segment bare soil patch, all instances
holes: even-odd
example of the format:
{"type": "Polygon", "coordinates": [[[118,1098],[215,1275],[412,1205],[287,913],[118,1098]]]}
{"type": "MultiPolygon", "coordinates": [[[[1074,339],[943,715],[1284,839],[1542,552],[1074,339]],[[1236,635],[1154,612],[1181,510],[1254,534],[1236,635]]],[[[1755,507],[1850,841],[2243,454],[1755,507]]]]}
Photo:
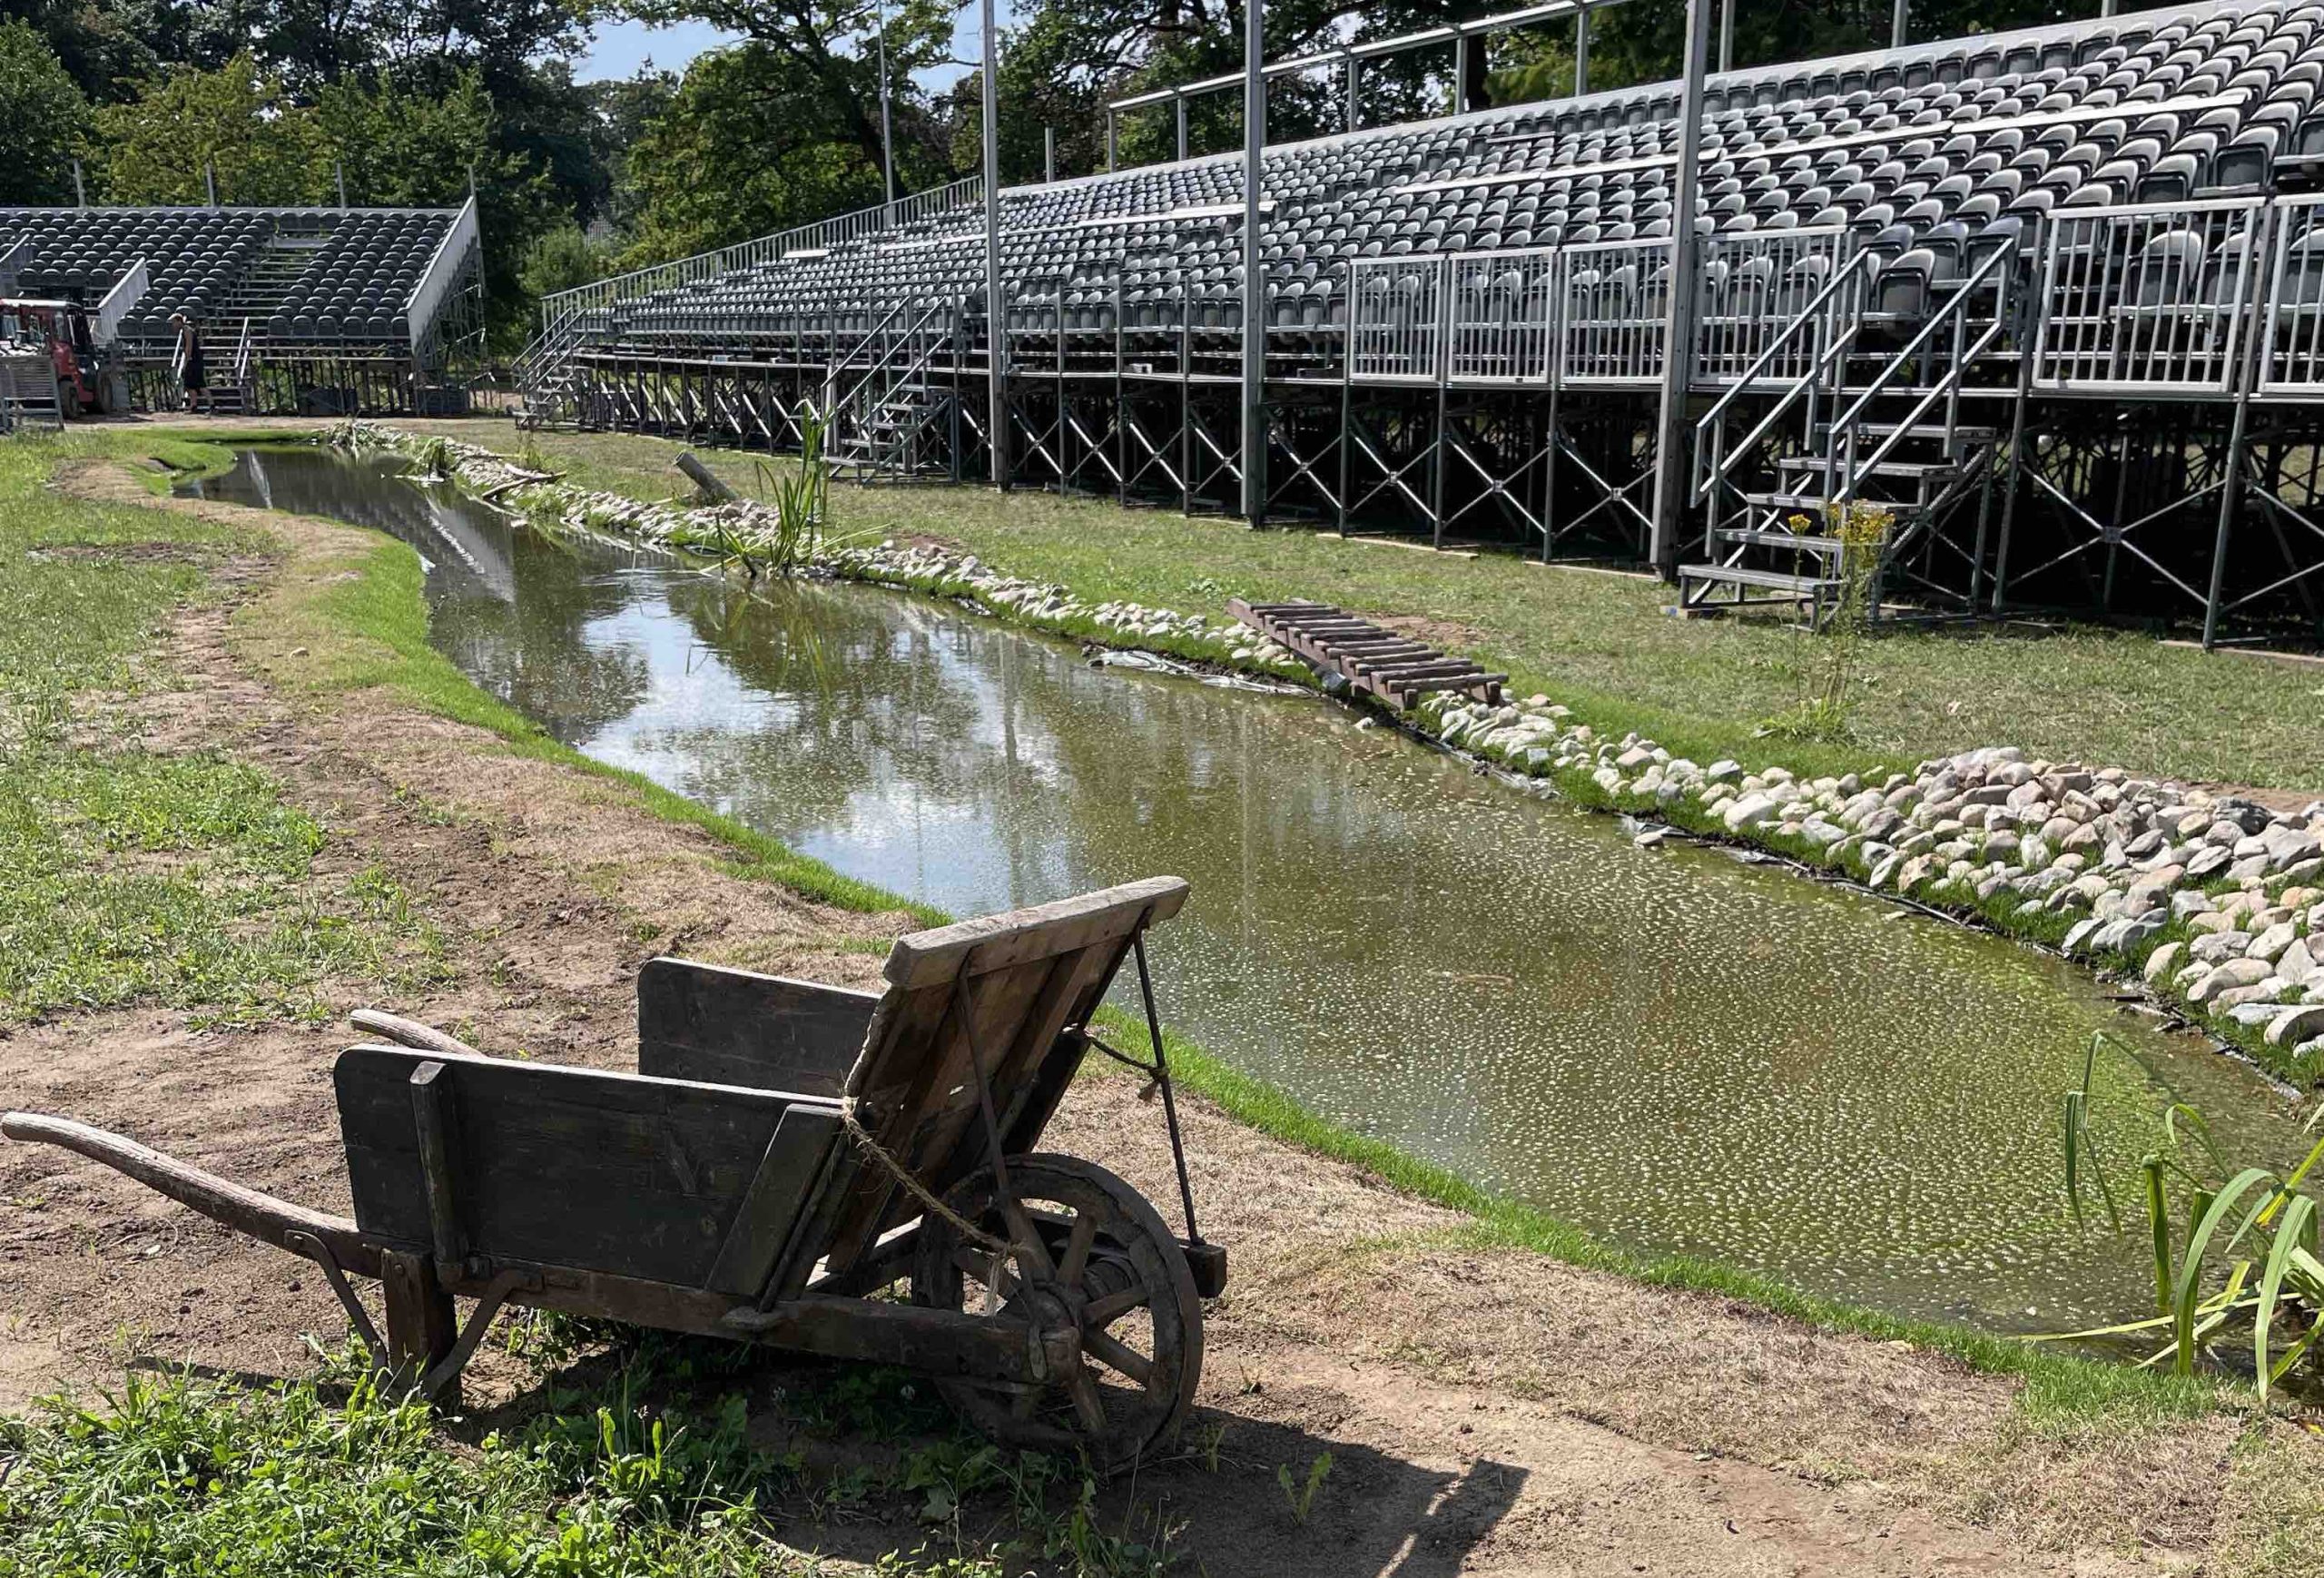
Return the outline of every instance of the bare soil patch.
{"type": "MultiPolygon", "coordinates": [[[[1113,1508],[1158,1510],[1209,1574],[2153,1573],[2202,1568],[2222,1527],[2231,1420],[2062,1442],[2032,1437],[2013,1408],[2013,1385],[1912,1347],[1821,1334],[1738,1302],[1657,1289],[1516,1252],[1465,1247],[1458,1215],[1256,1133],[1196,1099],[1184,1103],[1205,1234],[1231,1247],[1234,1285],[1211,1312],[1201,1411],[1183,1456],[1108,1493],[1113,1508]],[[1334,1464],[1305,1526],[1293,1520],[1276,1469],[1302,1477],[1323,1452],[1334,1464]]],[[[706,833],[656,819],[622,785],[510,753],[498,739],[373,692],[319,699],[270,684],[269,599],[349,533],[330,524],[270,516],[286,552],[274,578],[186,611],[161,658],[181,683],[136,720],[150,749],[219,748],[272,771],[329,831],[333,862],[383,866],[449,942],[450,977],[390,1009],[452,1028],[487,1049],[615,1067],[633,1057],[634,971],[664,951],[861,985],[877,977],[877,943],[910,922],[834,910],[731,873],[731,854],[706,833]]],[[[0,1145],[0,1410],[51,1386],[110,1385],[129,1356],[286,1376],[311,1368],[305,1333],[336,1344],[345,1322],[308,1267],[230,1234],[96,1166],[49,1149],[0,1145]]],[[[137,1011],[59,1019],[0,1039],[0,1103],[86,1118],[281,1196],[345,1210],[348,1201],[327,1070],[349,1034],[340,1024],[197,1032],[176,1012],[137,1011]]],[[[1161,1120],[1126,1078],[1089,1077],[1075,1090],[1047,1143],[1114,1166],[1161,1203],[1175,1199],[1161,1120]]],[[[857,1561],[921,1540],[906,1509],[831,1524],[774,1508],[784,1538],[857,1561]]],[[[251,518],[227,505],[153,501],[124,468],[90,463],[64,478],[82,496],[251,518]]],[[[486,1412],[544,1406],[515,1364],[483,1366],[472,1401],[486,1412]]],[[[327,990],[334,1014],[370,1000],[359,983],[327,990]]]]}

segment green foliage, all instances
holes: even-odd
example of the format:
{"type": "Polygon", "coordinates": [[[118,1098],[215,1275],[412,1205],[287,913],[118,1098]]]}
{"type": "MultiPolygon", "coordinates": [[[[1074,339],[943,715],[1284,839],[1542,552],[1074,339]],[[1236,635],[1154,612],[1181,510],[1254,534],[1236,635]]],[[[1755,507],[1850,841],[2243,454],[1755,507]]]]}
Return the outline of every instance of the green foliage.
{"type": "MultiPolygon", "coordinates": [[[[2230,1338],[2249,1340],[2260,1398],[2312,1352],[2324,1330],[2324,1257],[2319,1257],[2318,1198],[2301,1188],[2324,1156],[2322,1139],[2287,1173],[2253,1166],[2230,1169],[2196,1108],[2177,1102],[2163,1111],[2155,1145],[2137,1164],[2159,1314],[2153,1317],[2076,1336],[2148,1334],[2165,1340],[2148,1363],[2169,1361],[2179,1375],[2192,1375],[2198,1355],[2230,1338]]],[[[2093,1039],[2081,1085],[2064,1098],[2063,1137],[2067,1196],[2077,1218],[2083,1216],[2085,1192],[2096,1196],[2118,1232],[2121,1216],[2105,1160],[2088,1120],[2088,1090],[2103,1038],[2093,1039]]]]}
{"type": "MultiPolygon", "coordinates": [[[[1826,616],[1819,632],[1803,633],[1814,646],[1800,666],[1807,690],[1795,712],[1764,725],[1762,732],[1777,738],[1841,742],[1850,738],[1851,685],[1857,672],[1861,647],[1870,631],[1873,594],[1881,571],[1883,553],[1896,520],[1893,510],[1864,500],[1826,506],[1820,518],[1797,513],[1789,518],[1791,529],[1803,535],[1820,534],[1842,545],[1835,570],[1841,586],[1838,599],[1826,616]]],[[[1810,563],[1809,573],[1819,573],[1821,564],[1810,563]]]]}
{"type": "Polygon", "coordinates": [[[305,204],[323,202],[331,189],[331,152],[327,133],[312,112],[296,103],[279,78],[264,74],[247,52],[213,73],[179,66],[143,84],[136,100],[97,110],[85,157],[101,173],[100,188],[105,202],[137,204],[197,204],[207,201],[205,170],[214,172],[219,202],[246,204],[305,204]]]}
{"type": "Polygon", "coordinates": [[[33,1417],[6,1426],[13,1471],[0,1481],[0,1576],[84,1573],[261,1575],[336,1573],[583,1575],[614,1573],[650,1578],[805,1573],[806,1564],[763,1539],[749,1501],[725,1495],[721,1445],[690,1446],[685,1430],[600,1410],[584,1417],[589,1446],[576,1452],[566,1421],[552,1415],[518,1438],[487,1435],[473,1451],[447,1451],[424,1405],[389,1399],[361,1382],[341,1408],[326,1405],[309,1385],[243,1392],[222,1381],[133,1376],[97,1409],[49,1399],[33,1417]]]}
{"type": "Polygon", "coordinates": [[[0,204],[65,203],[74,198],[70,163],[88,110],[78,86],[42,35],[22,20],[0,19],[0,146],[8,155],[0,162],[0,204]]]}
{"type": "Polygon", "coordinates": [[[1307,1525],[1315,1500],[1333,1465],[1332,1455],[1326,1451],[1318,1455],[1312,1462],[1303,1480],[1295,1479],[1288,1464],[1277,1465],[1277,1479],[1295,1524],[1304,1528],[1307,1525]]]}
{"type": "Polygon", "coordinates": [[[593,282],[608,272],[608,260],[576,225],[565,224],[538,235],[528,243],[517,266],[517,283],[529,298],[537,298],[593,282]]]}
{"type": "Polygon", "coordinates": [[[868,146],[862,133],[862,104],[834,96],[822,72],[768,43],[748,42],[697,58],[666,110],[646,123],[626,167],[635,206],[634,238],[620,262],[625,270],[726,244],[878,202],[882,195],[875,127],[868,146]]]}

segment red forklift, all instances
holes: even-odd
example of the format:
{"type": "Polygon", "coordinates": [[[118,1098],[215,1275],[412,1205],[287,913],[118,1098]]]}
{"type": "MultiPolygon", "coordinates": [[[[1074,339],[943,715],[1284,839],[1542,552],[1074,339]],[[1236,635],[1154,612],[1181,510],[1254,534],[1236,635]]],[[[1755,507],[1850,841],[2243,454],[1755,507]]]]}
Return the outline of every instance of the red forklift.
{"type": "Polygon", "coordinates": [[[96,344],[88,308],[75,300],[0,297],[0,353],[13,356],[18,367],[19,399],[25,399],[23,370],[27,357],[44,357],[54,383],[55,409],[62,419],[77,419],[85,414],[110,414],[128,409],[126,381],[116,353],[96,344]]]}

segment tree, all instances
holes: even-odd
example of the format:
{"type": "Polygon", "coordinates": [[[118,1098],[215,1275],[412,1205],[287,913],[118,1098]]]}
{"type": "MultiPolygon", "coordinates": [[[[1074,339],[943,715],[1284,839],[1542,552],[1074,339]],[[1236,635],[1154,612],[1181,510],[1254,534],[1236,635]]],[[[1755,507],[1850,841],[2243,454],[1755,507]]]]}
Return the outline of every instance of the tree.
{"type": "Polygon", "coordinates": [[[73,200],[70,162],[88,110],[79,88],[40,33],[21,21],[0,22],[0,147],[8,153],[0,162],[0,204],[58,203],[73,200]]]}
{"type": "Polygon", "coordinates": [[[607,259],[576,226],[568,224],[537,236],[526,250],[518,269],[518,281],[527,298],[535,300],[596,281],[608,272],[607,259]]]}
{"type": "Polygon", "coordinates": [[[296,104],[280,82],[262,74],[252,57],[245,53],[211,74],[182,66],[143,84],[136,100],[96,110],[88,156],[100,172],[103,200],[118,203],[198,203],[206,201],[205,170],[214,171],[219,202],[246,204],[310,204],[326,201],[331,188],[330,151],[326,134],[312,110],[296,104]]]}
{"type": "MultiPolygon", "coordinates": [[[[754,40],[696,58],[666,110],[647,123],[626,163],[628,190],[634,194],[633,242],[622,265],[634,267],[796,226],[883,200],[874,77],[873,136],[868,147],[861,135],[861,105],[845,94],[834,94],[821,65],[790,49],[754,40]]],[[[918,98],[901,94],[897,104],[898,191],[911,192],[950,175],[939,153],[942,139],[918,98]]]]}
{"type": "MultiPolygon", "coordinates": [[[[749,70],[767,81],[780,80],[790,102],[814,101],[815,125],[831,140],[850,143],[877,170],[883,156],[879,109],[879,7],[874,0],[615,0],[624,14],[653,24],[697,19],[747,39],[754,50],[749,70]]],[[[948,0],[900,0],[886,8],[885,35],[896,140],[900,192],[909,188],[901,171],[913,150],[942,162],[943,134],[928,118],[911,82],[912,73],[948,62],[952,31],[948,0]]]]}

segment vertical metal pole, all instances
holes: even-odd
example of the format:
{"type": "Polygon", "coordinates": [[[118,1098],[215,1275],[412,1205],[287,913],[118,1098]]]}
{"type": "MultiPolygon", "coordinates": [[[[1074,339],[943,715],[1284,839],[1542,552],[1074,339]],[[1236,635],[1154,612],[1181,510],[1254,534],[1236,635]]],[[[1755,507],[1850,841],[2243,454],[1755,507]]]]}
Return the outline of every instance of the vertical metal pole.
{"type": "Polygon", "coordinates": [[[1351,54],[1345,60],[1345,131],[1352,133],[1359,129],[1360,118],[1360,84],[1361,63],[1358,57],[1351,54]]]}
{"type": "Polygon", "coordinates": [[[1044,127],[1044,178],[1046,183],[1054,183],[1056,180],[1056,130],[1053,124],[1044,127]]]}
{"type": "Polygon", "coordinates": [[[72,160],[73,176],[76,200],[76,206],[84,208],[87,207],[82,162],[76,157],[72,160]]]}
{"type": "Polygon", "coordinates": [[[1706,70],[1709,53],[1710,0],[1689,0],[1677,173],[1673,189],[1673,246],[1664,324],[1663,369],[1655,461],[1656,468],[1650,557],[1664,578],[1675,578],[1689,480],[1688,401],[1693,358],[1700,249],[1695,232],[1706,70]]]}
{"type": "Polygon", "coordinates": [[[343,212],[348,207],[343,164],[335,162],[334,172],[339,207],[343,212]]]}
{"type": "Polygon", "coordinates": [[[879,76],[884,193],[884,202],[891,208],[895,201],[895,185],[891,112],[891,96],[888,55],[885,44],[885,0],[880,0],[876,9],[878,33],[879,76]]]}
{"type": "Polygon", "coordinates": [[[2101,10],[2101,17],[2112,17],[2117,14],[2116,0],[2102,0],[2101,10]]]}
{"type": "Polygon", "coordinates": [[[1242,513],[1253,527],[1261,523],[1265,510],[1267,440],[1264,391],[1266,302],[1261,246],[1263,160],[1266,131],[1266,84],[1264,69],[1264,0],[1246,0],[1246,44],[1242,350],[1242,513]]]}
{"type": "Polygon", "coordinates": [[[1176,158],[1182,163],[1188,158],[1189,143],[1187,102],[1184,93],[1178,93],[1174,98],[1176,141],[1176,158]]]}
{"type": "Polygon", "coordinates": [[[1465,113],[1469,106],[1467,89],[1470,37],[1465,32],[1456,35],[1453,83],[1451,97],[1451,113],[1456,115],[1465,113]]]}
{"type": "Polygon", "coordinates": [[[1892,22],[1892,47],[1901,48],[1906,44],[1909,16],[1909,0],[1895,0],[1892,22]]]}
{"type": "Polygon", "coordinates": [[[984,186],[984,279],[987,310],[989,421],[988,439],[991,482],[1006,490],[1009,480],[1009,449],[1000,239],[1000,171],[998,149],[997,42],[993,0],[981,0],[982,56],[982,169],[984,186]]]}
{"type": "Polygon", "coordinates": [[[205,162],[204,171],[205,187],[208,205],[214,208],[218,206],[218,201],[213,164],[205,162]]]}
{"type": "Polygon", "coordinates": [[[1732,69],[1733,31],[1737,0],[1721,0],[1719,38],[1717,70],[1725,74],[1732,69]]]}
{"type": "Polygon", "coordinates": [[[1117,147],[1118,118],[1117,112],[1109,107],[1107,113],[1106,135],[1106,170],[1109,174],[1117,169],[1117,147]]]}
{"type": "Polygon", "coordinates": [[[1589,93],[1590,13],[1587,5],[1583,5],[1577,10],[1574,53],[1575,71],[1574,94],[1578,97],[1585,95],[1589,93]]]}

